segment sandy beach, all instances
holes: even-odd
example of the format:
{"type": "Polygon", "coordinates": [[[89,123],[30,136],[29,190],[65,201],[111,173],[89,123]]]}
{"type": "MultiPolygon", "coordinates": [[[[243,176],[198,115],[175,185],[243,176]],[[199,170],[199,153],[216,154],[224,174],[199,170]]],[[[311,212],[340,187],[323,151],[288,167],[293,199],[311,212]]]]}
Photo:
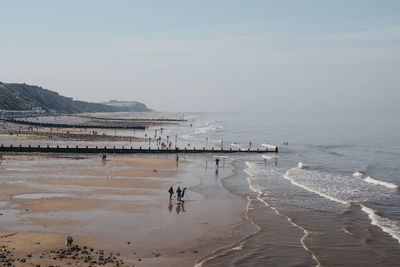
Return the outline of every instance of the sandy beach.
{"type": "Polygon", "coordinates": [[[232,235],[234,228],[240,226],[243,222],[242,210],[246,208],[245,200],[228,192],[221,184],[221,180],[233,173],[228,164],[220,168],[217,176],[213,168],[205,168],[205,159],[182,159],[177,163],[173,157],[110,157],[106,160],[102,160],[95,155],[86,157],[64,157],[4,155],[0,169],[0,207],[1,213],[0,244],[3,248],[3,260],[20,266],[43,265],[68,265],[73,264],[81,266],[105,265],[114,266],[122,263],[128,266],[194,266],[204,256],[221,246],[231,244],[237,237],[232,235]],[[183,203],[177,204],[176,199],[169,200],[168,189],[171,185],[189,188],[186,192],[183,203]],[[66,250],[64,243],[67,234],[73,237],[76,251],[66,250]]]}

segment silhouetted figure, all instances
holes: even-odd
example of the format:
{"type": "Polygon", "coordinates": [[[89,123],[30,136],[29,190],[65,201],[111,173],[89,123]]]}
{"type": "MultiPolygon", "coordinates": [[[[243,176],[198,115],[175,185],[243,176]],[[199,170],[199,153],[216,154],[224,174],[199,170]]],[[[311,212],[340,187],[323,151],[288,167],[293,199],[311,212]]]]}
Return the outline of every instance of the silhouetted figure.
{"type": "Polygon", "coordinates": [[[177,201],[180,202],[181,200],[181,195],[182,191],[179,186],[176,191],[177,195],[177,201]]]}
{"type": "Polygon", "coordinates": [[[218,158],[215,159],[216,165],[217,166],[219,166],[220,159],[218,158]]]}
{"type": "Polygon", "coordinates": [[[66,238],[65,244],[69,249],[72,245],[73,241],[72,237],[68,235],[66,238]]]}
{"type": "Polygon", "coordinates": [[[187,188],[183,188],[181,196],[181,200],[184,196],[185,192],[187,188]]]}
{"type": "Polygon", "coordinates": [[[173,193],[174,195],[173,187],[171,186],[168,191],[170,195],[170,201],[172,198],[173,193]]]}
{"type": "Polygon", "coordinates": [[[106,156],[107,158],[106,154],[103,153],[101,156],[102,160],[106,160],[106,156]]]}

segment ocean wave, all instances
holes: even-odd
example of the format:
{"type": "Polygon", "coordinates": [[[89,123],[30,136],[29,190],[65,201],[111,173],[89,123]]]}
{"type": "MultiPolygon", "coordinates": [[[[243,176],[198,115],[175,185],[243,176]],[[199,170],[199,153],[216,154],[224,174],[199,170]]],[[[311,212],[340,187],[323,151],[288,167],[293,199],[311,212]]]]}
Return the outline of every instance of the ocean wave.
{"type": "Polygon", "coordinates": [[[273,160],[279,158],[279,156],[277,155],[269,155],[265,154],[261,156],[263,157],[263,158],[267,160],[273,160]]]}
{"type": "Polygon", "coordinates": [[[366,174],[360,171],[357,171],[351,175],[355,176],[353,177],[361,177],[365,175],[366,174]]]}
{"type": "Polygon", "coordinates": [[[279,216],[286,218],[290,224],[291,224],[295,227],[303,231],[304,234],[300,241],[304,249],[310,253],[315,261],[317,262],[317,267],[321,266],[321,264],[319,260],[316,255],[315,255],[311,249],[309,249],[305,243],[306,238],[310,236],[311,233],[309,231],[297,224],[288,216],[280,213],[278,209],[270,205],[262,196],[265,194],[262,186],[258,186],[254,183],[252,178],[254,178],[255,174],[251,171],[255,169],[255,163],[247,162],[246,163],[246,164],[248,168],[244,170],[249,176],[247,179],[249,183],[249,188],[254,192],[258,193],[257,199],[262,202],[266,206],[270,208],[279,216]]]}
{"type": "Polygon", "coordinates": [[[364,182],[363,180],[344,175],[329,173],[318,170],[306,168],[299,166],[299,167],[288,170],[283,177],[291,181],[291,183],[306,190],[317,194],[324,198],[340,203],[348,205],[354,203],[363,203],[370,200],[377,200],[389,198],[390,193],[389,191],[383,190],[364,182]]]}
{"type": "Polygon", "coordinates": [[[372,224],[378,226],[383,231],[387,233],[394,238],[400,243],[400,222],[382,216],[378,214],[375,210],[371,208],[361,204],[360,206],[362,211],[366,213],[371,221],[372,224]]]}
{"type": "Polygon", "coordinates": [[[397,185],[393,183],[385,181],[383,181],[368,175],[365,173],[360,171],[356,171],[353,175],[355,177],[361,177],[359,178],[365,177],[364,180],[366,182],[372,184],[380,185],[390,189],[393,189],[400,190],[400,186],[397,185]]]}
{"type": "Polygon", "coordinates": [[[298,166],[300,169],[306,169],[304,168],[308,167],[308,165],[302,162],[300,162],[299,161],[298,166]]]}
{"type": "Polygon", "coordinates": [[[380,180],[377,179],[370,176],[368,176],[363,180],[369,183],[381,185],[388,188],[392,189],[396,189],[399,190],[400,188],[398,185],[388,182],[380,180]]]}
{"type": "Polygon", "coordinates": [[[194,129],[193,133],[192,133],[193,135],[204,134],[211,131],[215,131],[223,129],[223,126],[220,125],[215,123],[210,123],[206,122],[207,126],[203,127],[201,127],[194,129]]]}
{"type": "Polygon", "coordinates": [[[274,149],[275,150],[277,146],[270,144],[263,143],[262,146],[266,147],[267,148],[274,149]]]}
{"type": "Polygon", "coordinates": [[[247,146],[233,142],[232,141],[231,146],[238,148],[242,150],[246,150],[249,149],[249,146],[247,146]]]}

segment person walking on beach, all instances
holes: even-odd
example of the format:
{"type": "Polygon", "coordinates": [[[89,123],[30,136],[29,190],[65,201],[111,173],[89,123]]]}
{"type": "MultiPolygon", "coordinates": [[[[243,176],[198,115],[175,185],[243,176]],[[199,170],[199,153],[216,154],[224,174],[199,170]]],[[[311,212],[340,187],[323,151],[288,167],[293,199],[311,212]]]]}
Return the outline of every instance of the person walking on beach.
{"type": "Polygon", "coordinates": [[[173,193],[174,195],[173,187],[171,186],[168,191],[170,195],[170,201],[172,198],[173,193]]]}
{"type": "Polygon", "coordinates": [[[183,188],[181,196],[181,199],[183,199],[185,192],[187,189],[188,188],[183,188]]]}
{"type": "Polygon", "coordinates": [[[179,186],[176,191],[177,195],[177,201],[180,202],[181,200],[181,195],[182,191],[179,186]]]}
{"type": "Polygon", "coordinates": [[[219,162],[220,160],[221,159],[217,158],[215,159],[216,165],[217,166],[219,166],[219,162]]]}
{"type": "Polygon", "coordinates": [[[176,162],[180,161],[179,160],[179,156],[180,155],[176,154],[176,162]]]}

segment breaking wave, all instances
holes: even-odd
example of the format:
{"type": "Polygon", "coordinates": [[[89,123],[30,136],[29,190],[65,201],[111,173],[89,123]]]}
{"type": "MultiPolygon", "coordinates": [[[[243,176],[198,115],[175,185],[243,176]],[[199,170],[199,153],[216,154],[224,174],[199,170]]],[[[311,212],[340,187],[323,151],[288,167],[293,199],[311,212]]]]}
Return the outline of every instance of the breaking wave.
{"type": "Polygon", "coordinates": [[[399,190],[399,186],[395,184],[388,182],[380,180],[377,179],[370,176],[368,176],[363,180],[369,183],[380,185],[391,189],[395,189],[399,190]]]}
{"type": "Polygon", "coordinates": [[[379,185],[383,186],[390,189],[395,189],[399,190],[400,188],[400,186],[396,185],[396,184],[378,179],[368,175],[363,172],[359,171],[355,171],[357,172],[353,173],[353,176],[356,177],[364,178],[364,181],[368,183],[379,185]]]}
{"type": "Polygon", "coordinates": [[[285,173],[284,177],[292,182],[291,183],[311,192],[313,192],[325,198],[342,204],[363,203],[370,200],[384,199],[388,197],[390,192],[383,190],[364,182],[365,181],[349,176],[329,173],[318,170],[307,168],[305,164],[300,162],[297,168],[290,169],[285,173]]]}
{"type": "Polygon", "coordinates": [[[373,209],[361,204],[360,206],[362,211],[366,213],[371,221],[372,224],[377,226],[394,238],[400,243],[400,222],[379,215],[377,211],[373,209]]]}

